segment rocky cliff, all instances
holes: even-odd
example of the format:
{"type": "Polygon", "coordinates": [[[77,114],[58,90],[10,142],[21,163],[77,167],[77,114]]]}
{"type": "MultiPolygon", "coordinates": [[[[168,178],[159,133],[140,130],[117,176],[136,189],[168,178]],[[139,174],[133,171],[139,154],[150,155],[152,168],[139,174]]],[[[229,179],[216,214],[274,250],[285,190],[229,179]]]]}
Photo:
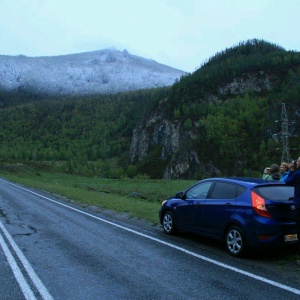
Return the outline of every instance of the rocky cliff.
{"type": "MultiPolygon", "coordinates": [[[[164,105],[169,99],[163,99],[153,113],[149,113],[145,115],[133,132],[130,150],[130,162],[146,160],[152,148],[158,146],[162,149],[159,158],[162,162],[166,160],[169,161],[163,173],[163,179],[192,178],[197,177],[197,174],[208,174],[215,177],[221,173],[210,161],[200,161],[197,151],[193,147],[193,141],[197,138],[201,138],[201,134],[196,123],[190,128],[186,129],[184,125],[184,121],[166,118],[164,105]]],[[[198,101],[220,102],[224,98],[224,94],[238,95],[243,94],[249,91],[259,92],[272,90],[274,85],[278,78],[261,71],[262,72],[244,74],[243,76],[237,77],[231,82],[219,88],[216,94],[208,94],[203,98],[198,101]]]]}

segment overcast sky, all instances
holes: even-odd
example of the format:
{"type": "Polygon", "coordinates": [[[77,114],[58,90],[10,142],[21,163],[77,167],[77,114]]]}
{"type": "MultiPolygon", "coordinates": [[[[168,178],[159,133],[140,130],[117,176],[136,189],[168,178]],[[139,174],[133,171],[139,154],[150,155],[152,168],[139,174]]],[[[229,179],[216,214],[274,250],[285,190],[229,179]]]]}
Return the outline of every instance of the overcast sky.
{"type": "Polygon", "coordinates": [[[188,72],[192,72],[199,68],[208,58],[225,49],[236,45],[240,42],[255,38],[261,39],[281,46],[287,50],[293,50],[300,51],[300,36],[299,32],[300,24],[300,0],[0,0],[0,55],[52,56],[98,50],[113,47],[120,51],[126,49],[129,53],[147,58],[153,59],[160,63],[188,72]]]}

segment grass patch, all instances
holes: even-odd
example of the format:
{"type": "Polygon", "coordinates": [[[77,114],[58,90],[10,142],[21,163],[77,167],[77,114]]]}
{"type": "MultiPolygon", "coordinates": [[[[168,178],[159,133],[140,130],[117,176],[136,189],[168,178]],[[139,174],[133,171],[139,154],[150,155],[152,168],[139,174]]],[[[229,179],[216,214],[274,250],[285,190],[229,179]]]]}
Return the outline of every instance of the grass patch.
{"type": "Polygon", "coordinates": [[[25,165],[14,165],[2,164],[0,167],[0,176],[25,186],[42,190],[68,198],[70,200],[74,200],[83,205],[90,205],[119,212],[125,212],[131,217],[136,217],[150,222],[154,224],[159,224],[158,213],[162,201],[170,197],[176,193],[185,189],[195,182],[190,180],[160,180],[138,179],[126,179],[122,180],[84,177],[39,170],[25,165]]]}

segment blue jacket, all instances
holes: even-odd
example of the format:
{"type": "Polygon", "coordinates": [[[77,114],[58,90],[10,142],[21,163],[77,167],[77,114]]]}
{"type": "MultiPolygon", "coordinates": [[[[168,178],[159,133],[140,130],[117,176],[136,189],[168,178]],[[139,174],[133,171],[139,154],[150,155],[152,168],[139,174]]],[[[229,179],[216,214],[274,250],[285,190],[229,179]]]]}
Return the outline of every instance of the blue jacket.
{"type": "Polygon", "coordinates": [[[294,202],[297,207],[300,207],[300,171],[295,171],[297,172],[291,171],[290,171],[287,178],[285,183],[288,185],[293,186],[294,186],[294,202]]]}
{"type": "Polygon", "coordinates": [[[281,174],[281,178],[280,181],[285,182],[288,176],[289,172],[287,171],[288,172],[283,172],[285,173],[281,174]]]}

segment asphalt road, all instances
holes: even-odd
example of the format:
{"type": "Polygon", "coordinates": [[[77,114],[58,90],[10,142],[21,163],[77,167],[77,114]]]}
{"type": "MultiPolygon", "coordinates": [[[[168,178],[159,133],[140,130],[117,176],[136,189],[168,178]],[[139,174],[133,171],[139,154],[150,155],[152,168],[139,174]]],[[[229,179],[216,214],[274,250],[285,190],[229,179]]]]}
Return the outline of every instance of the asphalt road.
{"type": "Polygon", "coordinates": [[[0,179],[0,299],[138,299],[293,299],[300,299],[300,267],[293,264],[280,264],[281,252],[272,251],[271,255],[264,253],[245,259],[234,258],[227,254],[220,244],[194,235],[182,234],[175,237],[165,235],[159,226],[152,226],[141,221],[128,219],[123,215],[117,215],[91,207],[84,208],[39,191],[32,190],[0,179]]]}

